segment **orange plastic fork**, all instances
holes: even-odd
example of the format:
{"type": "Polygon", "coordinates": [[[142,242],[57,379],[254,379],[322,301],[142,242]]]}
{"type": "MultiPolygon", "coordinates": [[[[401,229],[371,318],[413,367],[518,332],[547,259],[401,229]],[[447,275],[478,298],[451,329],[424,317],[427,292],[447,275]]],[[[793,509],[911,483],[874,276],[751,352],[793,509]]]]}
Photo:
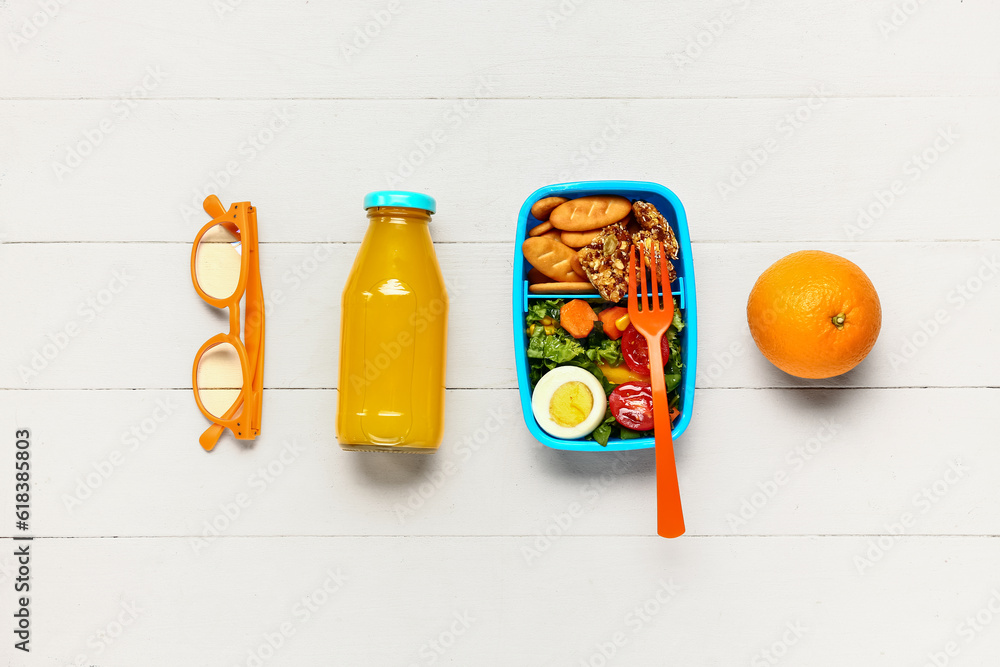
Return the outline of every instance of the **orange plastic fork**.
{"type": "Polygon", "coordinates": [[[639,332],[643,334],[648,344],[653,405],[657,498],[657,533],[662,537],[671,538],[681,536],[685,531],[673,446],[671,417],[663,370],[664,366],[661,349],[661,339],[673,321],[674,305],[669,283],[669,270],[662,243],[657,243],[650,248],[652,258],[660,257],[660,276],[668,281],[664,287],[663,304],[659,304],[659,289],[655,270],[651,272],[651,289],[647,292],[645,253],[640,253],[640,264],[639,273],[642,291],[641,311],[636,288],[636,246],[632,245],[629,265],[629,282],[628,313],[631,322],[639,332]]]}

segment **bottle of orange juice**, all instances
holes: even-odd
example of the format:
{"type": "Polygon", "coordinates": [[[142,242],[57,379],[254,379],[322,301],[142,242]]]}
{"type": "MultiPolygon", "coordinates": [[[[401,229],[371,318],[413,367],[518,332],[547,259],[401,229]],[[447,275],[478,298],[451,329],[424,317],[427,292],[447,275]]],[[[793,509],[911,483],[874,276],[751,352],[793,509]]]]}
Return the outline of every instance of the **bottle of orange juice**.
{"type": "Polygon", "coordinates": [[[370,222],[342,296],[337,438],[344,450],[431,452],[438,447],[442,437],[443,419],[448,298],[428,228],[436,204],[432,197],[418,193],[398,191],[376,191],[363,198],[370,222]]]}

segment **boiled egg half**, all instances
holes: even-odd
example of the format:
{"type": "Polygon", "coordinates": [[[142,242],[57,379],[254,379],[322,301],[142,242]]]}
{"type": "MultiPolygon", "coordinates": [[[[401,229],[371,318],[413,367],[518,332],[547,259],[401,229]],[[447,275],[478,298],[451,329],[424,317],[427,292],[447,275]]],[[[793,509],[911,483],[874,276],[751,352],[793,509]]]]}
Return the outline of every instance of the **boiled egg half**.
{"type": "Polygon", "coordinates": [[[574,366],[560,366],[549,371],[539,379],[532,394],[532,409],[535,419],[544,431],[557,438],[572,439],[584,437],[594,431],[602,422],[606,412],[607,398],[601,384],[594,375],[582,368],[574,366]]]}

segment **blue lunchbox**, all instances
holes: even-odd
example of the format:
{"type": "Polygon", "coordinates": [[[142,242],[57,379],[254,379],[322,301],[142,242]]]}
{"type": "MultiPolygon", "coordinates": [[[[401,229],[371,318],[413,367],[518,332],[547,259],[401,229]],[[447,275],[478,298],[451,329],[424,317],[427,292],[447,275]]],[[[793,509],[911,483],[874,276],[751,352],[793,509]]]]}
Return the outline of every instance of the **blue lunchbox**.
{"type": "Polygon", "coordinates": [[[527,277],[530,265],[525,261],[521,247],[529,229],[541,223],[530,214],[531,205],[540,199],[551,196],[575,198],[591,195],[619,195],[632,200],[640,199],[652,203],[670,223],[679,243],[679,258],[674,263],[678,278],[671,286],[686,324],[680,334],[683,368],[679,387],[681,416],[671,432],[675,440],[686,430],[690,421],[694,402],[697,347],[697,316],[693,261],[685,211],[678,197],[669,189],[656,183],[637,181],[607,180],[575,182],[551,185],[538,189],[526,199],[519,212],[515,242],[513,275],[512,304],[516,371],[524,421],[533,436],[548,447],[562,450],[595,452],[620,451],[653,448],[654,437],[630,439],[611,439],[605,447],[594,441],[585,439],[561,439],[548,434],[539,426],[532,412],[530,383],[528,377],[527,338],[525,318],[529,302],[533,299],[571,298],[588,298],[580,294],[531,294],[527,277]]]}

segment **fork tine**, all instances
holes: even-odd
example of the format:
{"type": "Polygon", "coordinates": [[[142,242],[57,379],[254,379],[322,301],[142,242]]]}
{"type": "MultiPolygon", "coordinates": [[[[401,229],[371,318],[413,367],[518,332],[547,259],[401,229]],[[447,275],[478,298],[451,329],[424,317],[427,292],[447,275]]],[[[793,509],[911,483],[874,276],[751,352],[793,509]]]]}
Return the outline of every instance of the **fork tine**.
{"type": "Polygon", "coordinates": [[[647,290],[647,286],[645,252],[640,250],[639,254],[640,262],[640,270],[639,274],[642,288],[642,307],[643,311],[650,311],[649,298],[649,294],[647,290]]]}
{"type": "Polygon", "coordinates": [[[628,299],[628,308],[631,313],[637,312],[638,308],[635,273],[636,255],[636,249],[634,244],[631,249],[629,262],[628,283],[629,288],[628,299]]]}
{"type": "Polygon", "coordinates": [[[669,279],[670,274],[669,263],[665,255],[665,245],[660,241],[660,266],[661,278],[663,282],[664,298],[664,308],[667,309],[667,299],[670,298],[671,310],[673,305],[672,285],[669,279]]]}
{"type": "Polygon", "coordinates": [[[656,272],[656,265],[658,245],[651,243],[649,247],[651,255],[650,258],[650,264],[651,287],[650,296],[652,303],[652,310],[655,312],[661,311],[659,296],[659,287],[656,272]]]}

